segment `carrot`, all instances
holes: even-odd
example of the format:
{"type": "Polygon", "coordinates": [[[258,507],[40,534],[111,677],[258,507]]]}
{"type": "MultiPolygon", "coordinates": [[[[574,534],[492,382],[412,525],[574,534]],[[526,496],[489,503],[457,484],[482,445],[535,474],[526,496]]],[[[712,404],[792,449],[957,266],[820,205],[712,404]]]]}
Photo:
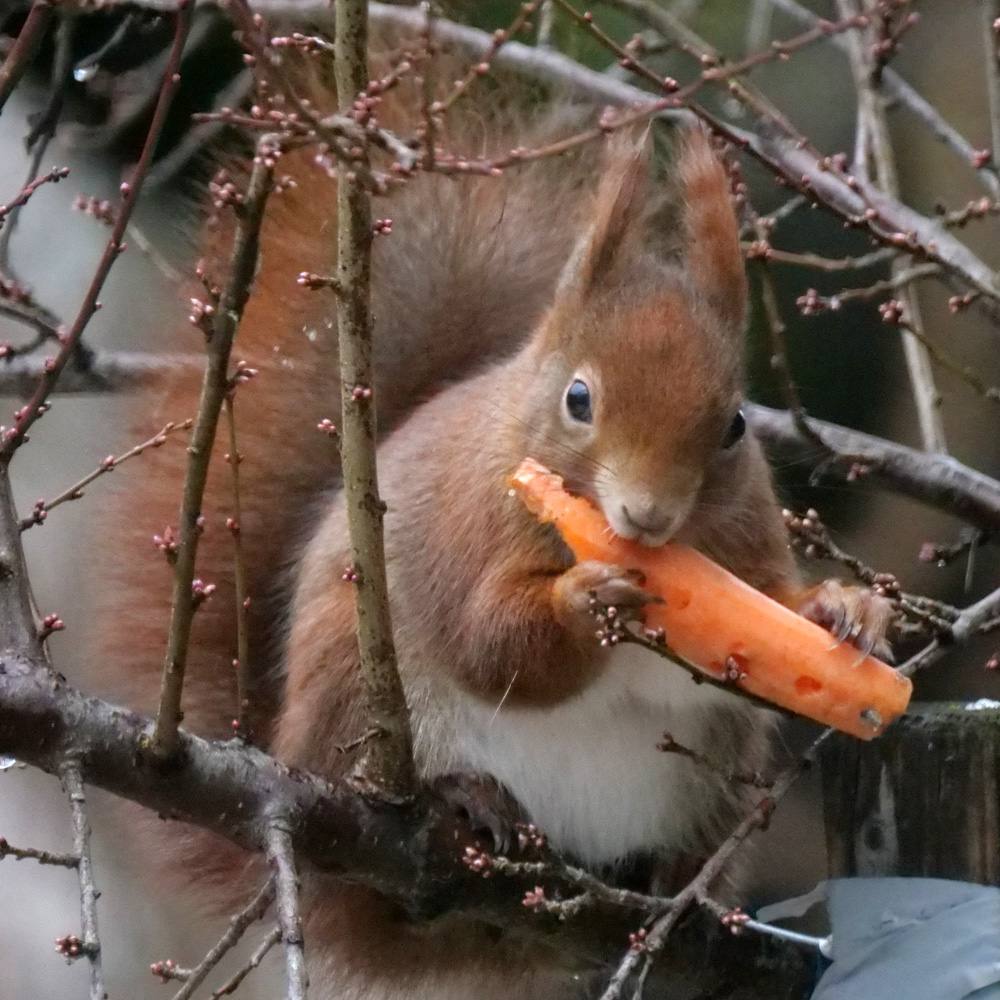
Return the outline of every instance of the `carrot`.
{"type": "Polygon", "coordinates": [[[665,601],[645,608],[647,627],[662,628],[670,650],[705,673],[774,704],[868,741],[905,710],[913,690],[910,680],[872,656],[861,656],[855,646],[833,642],[830,633],[756,590],[692,548],[673,541],[655,549],[612,535],[602,514],[586,500],[566,493],[561,478],[530,458],[524,461],[511,479],[512,488],[540,521],[553,523],[578,560],[599,560],[638,569],[645,574],[645,588],[665,601]]]}

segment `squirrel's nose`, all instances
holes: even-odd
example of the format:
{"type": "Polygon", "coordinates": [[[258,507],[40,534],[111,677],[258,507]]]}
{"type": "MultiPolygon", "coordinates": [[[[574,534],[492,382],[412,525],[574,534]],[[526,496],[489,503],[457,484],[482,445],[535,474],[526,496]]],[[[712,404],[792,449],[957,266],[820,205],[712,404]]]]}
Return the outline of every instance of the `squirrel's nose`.
{"type": "Polygon", "coordinates": [[[671,514],[660,509],[653,503],[635,505],[632,509],[627,505],[623,504],[621,509],[626,521],[638,531],[652,535],[658,535],[664,533],[670,526],[673,519],[671,514]]]}

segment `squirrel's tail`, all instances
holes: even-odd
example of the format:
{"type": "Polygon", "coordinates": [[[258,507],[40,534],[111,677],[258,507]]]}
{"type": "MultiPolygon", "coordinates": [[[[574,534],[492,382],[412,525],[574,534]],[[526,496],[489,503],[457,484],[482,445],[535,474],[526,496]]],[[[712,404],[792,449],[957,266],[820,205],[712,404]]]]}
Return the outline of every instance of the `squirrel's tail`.
{"type": "MultiPolygon", "coordinates": [[[[310,530],[324,494],[338,485],[337,443],[317,425],[339,417],[335,296],[329,289],[314,290],[297,283],[300,272],[334,273],[336,253],[336,185],[312,152],[303,150],[281,157],[276,174],[289,180],[271,198],[261,238],[259,269],[232,354],[260,373],[234,395],[240,507],[237,512],[226,420],[221,421],[204,503],[196,576],[216,589],[195,615],[183,700],[186,728],[211,738],[230,736],[237,713],[234,661],[237,651],[233,521],[238,522],[249,600],[249,673],[252,680],[247,715],[253,739],[264,744],[281,695],[278,667],[290,570],[310,530]]],[[[422,172],[398,182],[373,203],[376,216],[392,219],[391,232],[374,240],[373,294],[377,405],[383,434],[445,382],[462,378],[478,365],[515,350],[547,305],[577,230],[576,219],[598,150],[511,166],[498,176],[452,176],[422,172]]],[[[176,524],[188,456],[178,437],[130,465],[95,519],[96,579],[101,580],[90,681],[92,688],[147,714],[155,710],[170,615],[172,569],[152,540],[176,524]]],[[[472,162],[543,142],[552,122],[503,110],[485,111],[483,101],[465,97],[449,112],[441,143],[472,162]]],[[[178,367],[130,402],[130,427],[135,442],[196,413],[202,372],[178,367]]],[[[406,135],[422,120],[420,86],[406,80],[383,97],[379,120],[406,135]]],[[[218,285],[225,279],[230,243],[224,231],[212,237],[206,260],[207,278],[218,285]]],[[[203,346],[201,332],[189,326],[176,340],[181,353],[199,353],[203,346]]],[[[437,79],[457,79],[439,70],[437,79]]]]}

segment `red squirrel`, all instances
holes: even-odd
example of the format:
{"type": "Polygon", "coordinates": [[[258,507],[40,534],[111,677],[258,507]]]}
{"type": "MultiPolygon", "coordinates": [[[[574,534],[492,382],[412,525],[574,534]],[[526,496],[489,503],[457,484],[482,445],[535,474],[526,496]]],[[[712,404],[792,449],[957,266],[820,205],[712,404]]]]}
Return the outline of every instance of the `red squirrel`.
{"type": "MultiPolygon", "coordinates": [[[[888,614],[881,598],[832,582],[807,590],[794,566],[765,455],[744,422],[742,339],[747,290],[727,175],[701,130],[681,138],[674,167],[676,237],[667,249],[653,230],[648,142],[611,136],[604,150],[512,169],[499,178],[416,177],[390,196],[393,234],[376,239],[374,305],[381,443],[378,452],[393,625],[420,775],[426,782],[462,774],[496,781],[557,850],[611,878],[638,857],[658,858],[662,872],[710,852],[740,815],[742,794],[719,774],[656,747],[665,734],[726,766],[755,771],[766,763],[771,724],[766,714],[724,690],[701,684],[636,645],[600,646],[589,598],[634,611],[649,600],[634,572],[592,561],[576,565],[551,527],[539,525],[507,490],[507,477],[526,455],[546,463],[604,511],[612,531],[652,546],[677,538],[698,548],[755,586],[869,649],[882,644],[888,614]]],[[[337,485],[336,445],[316,425],[338,415],[333,293],[297,287],[299,271],[329,272],[336,202],[330,180],[301,154],[281,161],[297,184],[276,196],[263,231],[260,272],[233,354],[261,372],[235,395],[243,502],[240,523],[251,597],[251,735],[287,763],[338,779],[349,774],[357,759],[341,750],[365,732],[344,509],[337,485]]],[[[306,880],[306,937],[314,996],[345,998],[566,998],[587,996],[594,982],[556,960],[447,919],[412,927],[374,892],[312,878],[306,880]]],[[[110,611],[98,643],[105,687],[137,709],[153,710],[171,583],[148,539],[175,521],[186,456],[180,448],[145,457],[101,522],[110,611]]],[[[199,575],[218,590],[197,612],[185,696],[186,726],[208,737],[230,736],[235,707],[230,470],[219,441],[206,499],[199,575]]],[[[179,370],[133,403],[137,430],[193,414],[201,375],[179,370]]],[[[200,879],[220,886],[243,878],[246,856],[205,834],[177,845],[200,879]]],[[[503,149],[524,142],[502,135],[482,142],[503,149]]]]}

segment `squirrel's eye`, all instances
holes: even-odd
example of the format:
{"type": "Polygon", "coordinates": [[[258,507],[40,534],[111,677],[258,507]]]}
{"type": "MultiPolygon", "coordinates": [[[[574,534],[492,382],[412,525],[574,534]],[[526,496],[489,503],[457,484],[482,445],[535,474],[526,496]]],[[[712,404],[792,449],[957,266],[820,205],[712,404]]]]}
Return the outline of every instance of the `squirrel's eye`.
{"type": "Polygon", "coordinates": [[[584,381],[575,379],[568,388],[565,397],[566,409],[573,420],[583,423],[592,423],[593,415],[590,390],[584,381]]]}
{"type": "Polygon", "coordinates": [[[742,409],[736,414],[728,428],[722,442],[722,449],[728,449],[734,446],[744,435],[746,428],[746,422],[742,409]]]}

